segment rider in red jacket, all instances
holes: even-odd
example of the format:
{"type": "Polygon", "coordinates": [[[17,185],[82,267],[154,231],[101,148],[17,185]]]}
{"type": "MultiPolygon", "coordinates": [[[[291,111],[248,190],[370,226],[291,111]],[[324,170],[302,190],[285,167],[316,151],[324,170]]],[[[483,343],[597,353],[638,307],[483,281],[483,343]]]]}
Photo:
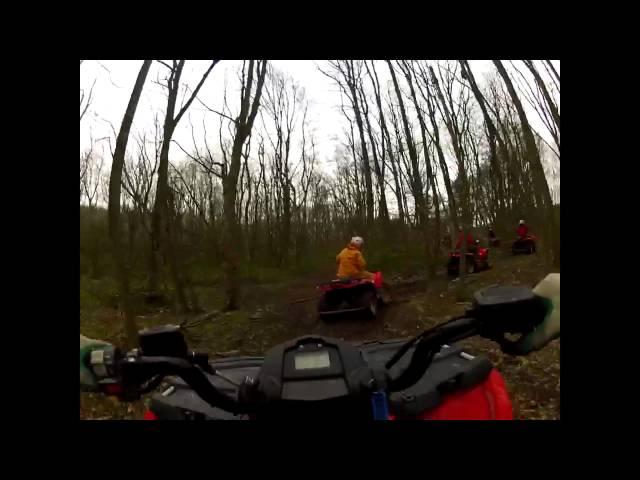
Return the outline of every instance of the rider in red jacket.
{"type": "MultiPolygon", "coordinates": [[[[462,247],[462,243],[464,239],[462,228],[459,228],[458,231],[459,231],[458,238],[455,245],[456,250],[458,250],[462,247]]],[[[466,242],[467,250],[471,249],[474,245],[473,237],[472,236],[470,232],[468,232],[467,235],[466,242]]]]}
{"type": "Polygon", "coordinates": [[[520,240],[526,237],[528,233],[528,228],[526,225],[524,220],[519,220],[519,225],[517,229],[517,234],[520,240]]]}

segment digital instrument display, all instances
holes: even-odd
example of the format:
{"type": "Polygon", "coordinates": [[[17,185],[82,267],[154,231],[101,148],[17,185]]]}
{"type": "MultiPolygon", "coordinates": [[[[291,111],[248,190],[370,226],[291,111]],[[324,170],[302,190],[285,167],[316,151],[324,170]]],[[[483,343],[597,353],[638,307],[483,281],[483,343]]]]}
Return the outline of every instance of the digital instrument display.
{"type": "Polygon", "coordinates": [[[329,352],[325,350],[320,351],[296,353],[294,356],[294,364],[296,370],[301,370],[325,368],[330,367],[330,361],[329,352]]]}

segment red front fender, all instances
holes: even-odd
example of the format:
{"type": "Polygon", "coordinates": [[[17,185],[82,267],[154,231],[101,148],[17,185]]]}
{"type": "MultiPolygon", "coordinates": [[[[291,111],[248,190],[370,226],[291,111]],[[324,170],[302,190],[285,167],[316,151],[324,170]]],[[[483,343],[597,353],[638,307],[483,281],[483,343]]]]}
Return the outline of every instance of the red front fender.
{"type": "MultiPolygon", "coordinates": [[[[501,374],[494,368],[483,382],[469,389],[449,394],[444,398],[442,403],[435,408],[424,413],[415,419],[420,420],[513,420],[513,412],[512,403],[501,374]]],[[[395,420],[395,416],[391,415],[389,420],[395,420]]]]}
{"type": "Polygon", "coordinates": [[[383,277],[382,272],[379,271],[374,273],[374,286],[379,289],[380,288],[382,288],[383,282],[383,277]]]}

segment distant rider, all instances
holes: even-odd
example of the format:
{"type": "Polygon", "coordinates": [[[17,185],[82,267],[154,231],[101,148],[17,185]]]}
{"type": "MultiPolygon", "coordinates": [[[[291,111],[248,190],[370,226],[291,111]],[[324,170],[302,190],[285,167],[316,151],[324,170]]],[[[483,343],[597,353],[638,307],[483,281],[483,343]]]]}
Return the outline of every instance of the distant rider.
{"type": "Polygon", "coordinates": [[[519,220],[519,225],[517,229],[517,234],[519,239],[521,240],[525,238],[527,236],[528,232],[528,228],[523,219],[519,220]]]}
{"type": "MultiPolygon", "coordinates": [[[[463,231],[461,227],[459,227],[458,232],[459,232],[457,242],[456,240],[455,248],[456,250],[460,250],[462,246],[462,244],[464,240],[464,236],[463,231]]],[[[470,232],[468,232],[466,238],[466,246],[468,251],[472,251],[475,247],[474,246],[474,242],[473,237],[470,232]]]]}

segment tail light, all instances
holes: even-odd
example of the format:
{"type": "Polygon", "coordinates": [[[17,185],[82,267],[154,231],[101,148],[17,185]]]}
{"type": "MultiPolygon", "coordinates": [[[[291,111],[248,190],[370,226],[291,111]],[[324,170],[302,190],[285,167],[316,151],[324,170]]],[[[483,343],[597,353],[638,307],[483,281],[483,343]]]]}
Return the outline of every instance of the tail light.
{"type": "Polygon", "coordinates": [[[159,420],[159,419],[155,413],[150,410],[146,410],[143,416],[143,420],[159,420]]]}

